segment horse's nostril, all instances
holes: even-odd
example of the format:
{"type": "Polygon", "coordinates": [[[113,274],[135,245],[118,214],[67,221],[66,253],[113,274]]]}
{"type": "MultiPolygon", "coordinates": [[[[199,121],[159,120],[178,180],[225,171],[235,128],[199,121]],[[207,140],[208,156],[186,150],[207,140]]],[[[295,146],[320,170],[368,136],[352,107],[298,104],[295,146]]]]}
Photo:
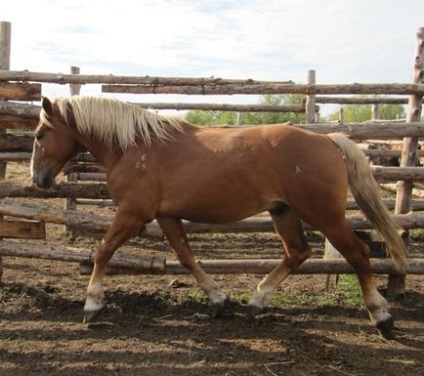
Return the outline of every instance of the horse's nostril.
{"type": "Polygon", "coordinates": [[[41,188],[49,188],[53,186],[54,180],[50,174],[46,173],[43,173],[39,174],[36,180],[37,186],[41,188]]]}

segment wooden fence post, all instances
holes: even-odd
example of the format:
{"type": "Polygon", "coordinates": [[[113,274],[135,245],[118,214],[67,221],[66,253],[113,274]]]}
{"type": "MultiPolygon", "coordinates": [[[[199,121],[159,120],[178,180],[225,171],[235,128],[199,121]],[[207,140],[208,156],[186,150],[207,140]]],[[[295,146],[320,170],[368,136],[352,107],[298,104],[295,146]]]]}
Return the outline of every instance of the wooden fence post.
{"type": "MultiPolygon", "coordinates": [[[[10,61],[11,39],[11,23],[9,22],[1,21],[0,24],[0,70],[10,70],[10,61]]],[[[4,179],[6,170],[6,162],[0,161],[0,179],[4,179]]]]}
{"type": "Polygon", "coordinates": [[[377,103],[373,103],[371,106],[371,119],[372,121],[379,120],[380,118],[379,104],[377,103]]]}
{"type": "MultiPolygon", "coordinates": [[[[74,198],[67,198],[65,202],[65,209],[72,210],[76,210],[77,208],[77,200],[74,198]]],[[[69,86],[70,90],[70,94],[71,96],[78,95],[80,94],[81,84],[70,84],[69,86]]],[[[77,182],[78,180],[78,174],[76,173],[71,173],[66,176],[66,181],[69,182],[77,182]]],[[[71,70],[71,74],[80,74],[80,68],[75,66],[72,66],[70,72],[71,70]]],[[[71,228],[67,226],[67,231],[72,232],[74,231],[71,228]]]]}
{"type": "MultiPolygon", "coordinates": [[[[0,24],[0,70],[10,70],[10,61],[11,39],[11,22],[1,21],[0,24]]],[[[6,162],[0,160],[0,180],[5,179],[6,175],[6,162]]],[[[2,258],[0,255],[0,280],[1,282],[3,271],[3,265],[2,258]]],[[[0,221],[4,220],[3,219],[3,215],[0,215],[0,221]]],[[[6,131],[0,130],[0,134],[6,131]]]]}
{"type": "MultiPolygon", "coordinates": [[[[413,84],[420,84],[424,82],[424,72],[423,67],[424,53],[424,26],[417,31],[417,40],[412,79],[413,84]]],[[[396,199],[395,214],[403,214],[411,211],[411,205],[413,181],[399,181],[396,199]]],[[[400,166],[414,166],[416,162],[418,141],[418,137],[405,137],[403,141],[403,145],[400,166]]],[[[410,95],[408,105],[409,106],[406,123],[420,122],[423,96],[422,94],[410,95]]],[[[389,279],[388,290],[388,294],[394,296],[399,295],[404,293],[405,285],[405,276],[391,276],[389,279]]]]}
{"type": "MultiPolygon", "coordinates": [[[[316,119],[316,95],[314,94],[310,94],[306,96],[306,109],[305,107],[306,115],[306,121],[309,125],[315,123],[316,119]]],[[[308,83],[313,85],[316,84],[316,71],[314,70],[308,70],[308,78],[307,76],[308,83]]]]}

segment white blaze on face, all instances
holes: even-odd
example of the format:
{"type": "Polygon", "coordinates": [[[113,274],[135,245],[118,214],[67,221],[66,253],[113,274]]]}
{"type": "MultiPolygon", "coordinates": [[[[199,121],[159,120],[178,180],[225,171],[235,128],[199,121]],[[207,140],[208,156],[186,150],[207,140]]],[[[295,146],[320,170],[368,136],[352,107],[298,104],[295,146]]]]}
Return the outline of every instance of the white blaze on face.
{"type": "Polygon", "coordinates": [[[35,147],[35,140],[34,143],[31,159],[30,164],[30,174],[33,181],[35,177],[34,167],[34,163],[35,147]]]}

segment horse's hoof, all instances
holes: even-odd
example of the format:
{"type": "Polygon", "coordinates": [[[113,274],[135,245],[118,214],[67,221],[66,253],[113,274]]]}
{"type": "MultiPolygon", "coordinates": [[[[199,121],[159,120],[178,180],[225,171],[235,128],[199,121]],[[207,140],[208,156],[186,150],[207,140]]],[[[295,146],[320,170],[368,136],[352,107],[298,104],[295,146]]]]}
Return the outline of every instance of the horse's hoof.
{"type": "Polygon", "coordinates": [[[248,315],[250,318],[254,318],[262,312],[263,312],[263,307],[257,306],[258,305],[248,304],[247,307],[247,311],[248,315]]]}
{"type": "Polygon", "coordinates": [[[227,304],[229,300],[228,300],[227,296],[223,301],[217,303],[213,303],[212,305],[211,318],[215,319],[216,318],[221,314],[224,308],[227,304]]]}
{"type": "Polygon", "coordinates": [[[393,329],[394,325],[394,320],[392,316],[390,316],[390,317],[383,321],[380,321],[376,323],[376,327],[383,335],[387,334],[393,329]]]}
{"type": "Polygon", "coordinates": [[[99,315],[102,310],[103,309],[98,309],[100,310],[84,311],[83,324],[87,324],[94,321],[99,315]]]}

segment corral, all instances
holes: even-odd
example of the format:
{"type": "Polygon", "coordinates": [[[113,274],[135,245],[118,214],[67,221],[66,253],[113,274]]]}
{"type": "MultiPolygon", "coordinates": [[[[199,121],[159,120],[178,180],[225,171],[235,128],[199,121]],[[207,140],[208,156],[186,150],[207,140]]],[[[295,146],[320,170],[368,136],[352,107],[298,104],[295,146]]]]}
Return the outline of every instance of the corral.
{"type": "MultiPolygon", "coordinates": [[[[255,320],[247,320],[243,306],[247,295],[260,280],[265,269],[257,263],[244,262],[242,274],[218,276],[218,281],[229,291],[233,291],[233,301],[223,316],[215,320],[209,319],[207,304],[188,276],[157,275],[141,276],[114,275],[107,278],[109,307],[98,323],[84,326],[80,323],[83,295],[88,278],[81,278],[75,264],[66,262],[70,251],[62,246],[78,247],[85,261],[95,244],[94,238],[80,235],[104,230],[113,207],[97,207],[82,205],[94,202],[83,199],[108,199],[107,191],[101,183],[64,183],[51,191],[41,191],[26,187],[29,153],[32,143],[31,136],[2,133],[2,159],[10,164],[0,189],[2,213],[7,216],[41,220],[41,223],[4,221],[2,236],[43,238],[39,241],[3,241],[2,252],[8,256],[25,256],[29,258],[5,257],[1,298],[2,309],[1,338],[2,374],[150,374],[225,374],[229,375],[316,374],[397,374],[401,372],[416,373],[422,366],[423,335],[422,248],[419,240],[412,239],[410,271],[406,287],[406,299],[394,304],[394,313],[398,321],[392,337],[385,339],[368,326],[362,305],[348,301],[340,288],[325,289],[326,273],[319,258],[312,260],[309,275],[294,276],[280,288],[281,296],[308,295],[304,301],[277,301],[270,309],[255,320]],[[61,210],[61,197],[77,199],[79,213],[61,210]],[[69,238],[58,223],[76,232],[69,238]],[[62,251],[63,261],[53,261],[62,251]],[[48,260],[35,260],[37,253],[48,260]]],[[[210,227],[188,224],[198,259],[279,259],[281,251],[280,243],[269,233],[270,222],[261,217],[231,226],[210,227]]],[[[416,108],[420,108],[423,84],[335,87],[325,88],[315,84],[293,86],[287,83],[255,83],[250,82],[229,82],[223,84],[240,86],[244,90],[254,83],[263,87],[249,89],[255,92],[302,92],[309,95],[306,106],[315,109],[313,93],[363,93],[414,94],[416,108]]],[[[415,156],[414,144],[422,133],[423,123],[415,123],[417,112],[413,109],[406,124],[345,124],[331,125],[311,124],[302,126],[321,132],[345,131],[354,139],[399,139],[405,136],[414,142],[405,145],[405,154],[415,156]]],[[[123,250],[129,258],[117,264],[128,272],[130,257],[140,253],[147,256],[148,271],[160,273],[167,245],[161,241],[136,238],[123,250]]],[[[375,176],[382,181],[403,181],[407,190],[424,176],[421,169],[406,161],[401,168],[374,167],[375,176]]],[[[33,99],[38,85],[25,82],[55,81],[52,75],[39,75],[26,72],[3,72],[0,79],[13,82],[1,84],[5,91],[18,87],[31,92],[25,100],[33,99]]],[[[38,111],[32,107],[6,105],[2,122],[3,128],[33,127],[38,111]]],[[[387,206],[396,207],[397,221],[404,229],[423,227],[420,214],[405,214],[412,197],[399,194],[396,205],[387,198],[387,206]]],[[[75,180],[103,178],[98,166],[85,155],[69,170],[75,180]]],[[[185,82],[169,87],[155,78],[152,87],[142,90],[182,90],[181,86],[189,84],[206,94],[217,90],[223,82],[185,82]]],[[[361,230],[368,226],[363,217],[351,217],[353,226],[361,230]]],[[[56,79],[69,83],[83,83],[87,77],[69,76],[56,79]]],[[[322,256],[322,239],[310,232],[318,256],[322,256]]],[[[346,266],[335,260],[331,273],[347,273],[346,266]]],[[[148,231],[151,237],[161,237],[154,224],[148,231]]],[[[170,262],[170,270],[179,274],[178,264],[170,262]]],[[[416,211],[422,209],[420,200],[412,200],[416,211]]],[[[385,286],[385,277],[379,277],[381,287],[385,286]]],[[[383,276],[391,270],[380,269],[383,276]]],[[[138,78],[142,83],[152,78],[138,78]]],[[[91,77],[99,82],[105,78],[91,77]]],[[[140,83],[133,79],[127,83],[140,83]]]]}

